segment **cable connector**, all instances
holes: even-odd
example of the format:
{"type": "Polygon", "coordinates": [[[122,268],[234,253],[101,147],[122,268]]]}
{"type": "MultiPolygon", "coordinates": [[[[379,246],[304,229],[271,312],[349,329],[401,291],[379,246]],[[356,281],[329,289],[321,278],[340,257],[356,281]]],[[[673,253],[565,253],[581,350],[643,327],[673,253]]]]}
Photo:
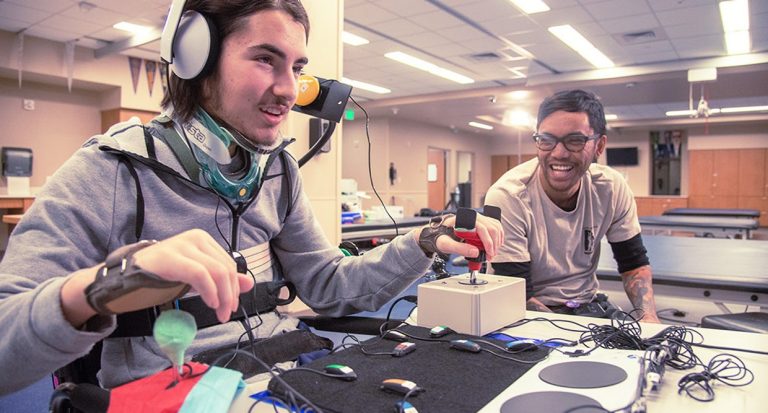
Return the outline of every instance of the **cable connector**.
{"type": "Polygon", "coordinates": [[[564,354],[570,357],[580,357],[585,356],[589,354],[589,352],[581,349],[575,349],[577,350],[569,351],[563,351],[563,355],[564,354]]]}

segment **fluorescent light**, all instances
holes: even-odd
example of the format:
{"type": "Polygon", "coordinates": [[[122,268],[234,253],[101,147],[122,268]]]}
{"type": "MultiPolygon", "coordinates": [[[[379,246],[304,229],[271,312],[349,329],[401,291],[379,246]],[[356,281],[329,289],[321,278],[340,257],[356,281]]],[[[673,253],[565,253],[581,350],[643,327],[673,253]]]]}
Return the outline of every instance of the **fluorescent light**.
{"type": "Polygon", "coordinates": [[[615,120],[619,119],[618,118],[618,115],[614,114],[605,114],[605,117],[606,121],[615,120]]]}
{"type": "Polygon", "coordinates": [[[380,94],[384,94],[391,93],[391,90],[380,86],[360,81],[353,80],[348,78],[342,77],[341,82],[349,85],[354,88],[361,89],[375,93],[380,94]]]}
{"type": "Polygon", "coordinates": [[[536,13],[549,11],[550,7],[541,0],[509,0],[522,11],[527,14],[532,14],[536,13]]]}
{"type": "Polygon", "coordinates": [[[512,99],[517,100],[523,100],[527,98],[530,94],[530,92],[526,90],[519,90],[511,92],[510,92],[506,95],[512,99]]]}
{"type": "Polygon", "coordinates": [[[720,111],[722,113],[730,113],[749,112],[768,111],[768,104],[763,106],[755,106],[737,107],[733,107],[721,108],[720,111]]]}
{"type": "Polygon", "coordinates": [[[698,112],[695,110],[676,110],[672,111],[668,111],[664,114],[669,117],[680,116],[692,116],[696,114],[698,112]]]}
{"type": "Polygon", "coordinates": [[[614,67],[614,63],[576,30],[570,25],[557,26],[549,27],[548,30],[563,42],[574,50],[593,65],[598,68],[605,68],[614,67]]]}
{"type": "Polygon", "coordinates": [[[519,70],[514,68],[506,68],[515,75],[516,75],[516,78],[524,78],[527,76],[519,70]]]}
{"type": "Polygon", "coordinates": [[[505,112],[502,123],[505,125],[514,126],[529,126],[531,123],[531,116],[528,112],[521,110],[510,110],[505,112]]]}
{"type": "Polygon", "coordinates": [[[731,0],[729,1],[721,1],[719,5],[723,27],[725,32],[729,32],[746,31],[750,29],[748,0],[731,0]]]}
{"type": "Polygon", "coordinates": [[[751,48],[751,44],[749,30],[750,26],[749,15],[749,8],[747,0],[731,0],[727,1],[721,1],[719,5],[722,23],[725,34],[725,41],[728,54],[739,54],[748,53],[751,48]]]}
{"type": "Polygon", "coordinates": [[[120,30],[137,34],[143,33],[152,29],[146,26],[139,25],[123,21],[120,22],[115,24],[114,23],[113,28],[120,30]]]}
{"type": "MultiPolygon", "coordinates": [[[[682,116],[694,116],[698,113],[697,110],[676,110],[674,111],[669,111],[665,112],[665,115],[669,117],[682,116]]],[[[716,114],[720,113],[720,109],[716,108],[710,108],[709,112],[710,116],[712,114],[716,114]]]]}
{"type": "Polygon", "coordinates": [[[751,49],[750,31],[739,31],[737,32],[726,32],[725,35],[726,50],[730,55],[749,53],[751,49]]]}
{"type": "Polygon", "coordinates": [[[493,126],[477,122],[471,121],[467,124],[470,126],[481,129],[488,130],[493,130],[494,128],[493,126]]]}
{"type": "Polygon", "coordinates": [[[354,46],[358,46],[370,43],[369,40],[362,37],[346,31],[342,31],[342,39],[343,43],[348,44],[354,46]]]}
{"type": "Polygon", "coordinates": [[[476,82],[473,79],[440,67],[434,64],[415,57],[402,52],[398,51],[394,52],[385,53],[385,57],[430,73],[437,76],[462,84],[468,84],[476,82]]]}

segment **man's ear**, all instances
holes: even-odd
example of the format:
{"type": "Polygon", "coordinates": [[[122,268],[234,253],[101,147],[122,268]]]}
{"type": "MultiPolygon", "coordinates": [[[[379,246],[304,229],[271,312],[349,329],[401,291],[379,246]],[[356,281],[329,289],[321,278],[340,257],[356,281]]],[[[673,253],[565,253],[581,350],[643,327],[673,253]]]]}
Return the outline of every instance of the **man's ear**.
{"type": "Polygon", "coordinates": [[[601,137],[596,140],[596,149],[595,156],[596,158],[600,156],[601,156],[605,149],[607,142],[607,137],[606,135],[602,135],[601,137]]]}

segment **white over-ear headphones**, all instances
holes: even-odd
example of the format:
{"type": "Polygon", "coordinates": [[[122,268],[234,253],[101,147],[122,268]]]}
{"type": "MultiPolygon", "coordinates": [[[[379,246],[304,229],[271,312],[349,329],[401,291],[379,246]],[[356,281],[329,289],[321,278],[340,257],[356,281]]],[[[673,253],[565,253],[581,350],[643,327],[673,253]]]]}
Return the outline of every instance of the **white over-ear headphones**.
{"type": "Polygon", "coordinates": [[[206,16],[196,11],[190,10],[183,12],[186,0],[174,0],[172,4],[162,33],[160,54],[162,61],[169,64],[170,69],[181,79],[198,79],[207,75],[214,67],[218,58],[219,42],[217,31],[213,22],[206,16]]]}

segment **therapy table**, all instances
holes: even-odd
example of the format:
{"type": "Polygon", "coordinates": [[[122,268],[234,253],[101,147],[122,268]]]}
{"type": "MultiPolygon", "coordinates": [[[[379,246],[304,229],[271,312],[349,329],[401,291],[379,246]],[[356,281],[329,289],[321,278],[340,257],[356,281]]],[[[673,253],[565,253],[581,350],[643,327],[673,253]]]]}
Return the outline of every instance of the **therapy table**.
{"type": "MultiPolygon", "coordinates": [[[[768,241],[658,236],[642,236],[651,263],[655,294],[666,294],[686,298],[711,301],[717,303],[729,303],[756,306],[768,309],[768,241]]],[[[611,249],[607,242],[601,244],[600,258],[596,273],[600,281],[621,281],[611,249]]]]}
{"type": "Polygon", "coordinates": [[[691,232],[700,237],[721,238],[751,238],[751,231],[756,230],[759,226],[758,220],[754,218],[744,217],[691,216],[673,215],[664,215],[662,216],[645,216],[639,217],[639,222],[643,230],[651,231],[654,234],[660,231],[668,232],[675,231],[680,231],[691,232]]]}

